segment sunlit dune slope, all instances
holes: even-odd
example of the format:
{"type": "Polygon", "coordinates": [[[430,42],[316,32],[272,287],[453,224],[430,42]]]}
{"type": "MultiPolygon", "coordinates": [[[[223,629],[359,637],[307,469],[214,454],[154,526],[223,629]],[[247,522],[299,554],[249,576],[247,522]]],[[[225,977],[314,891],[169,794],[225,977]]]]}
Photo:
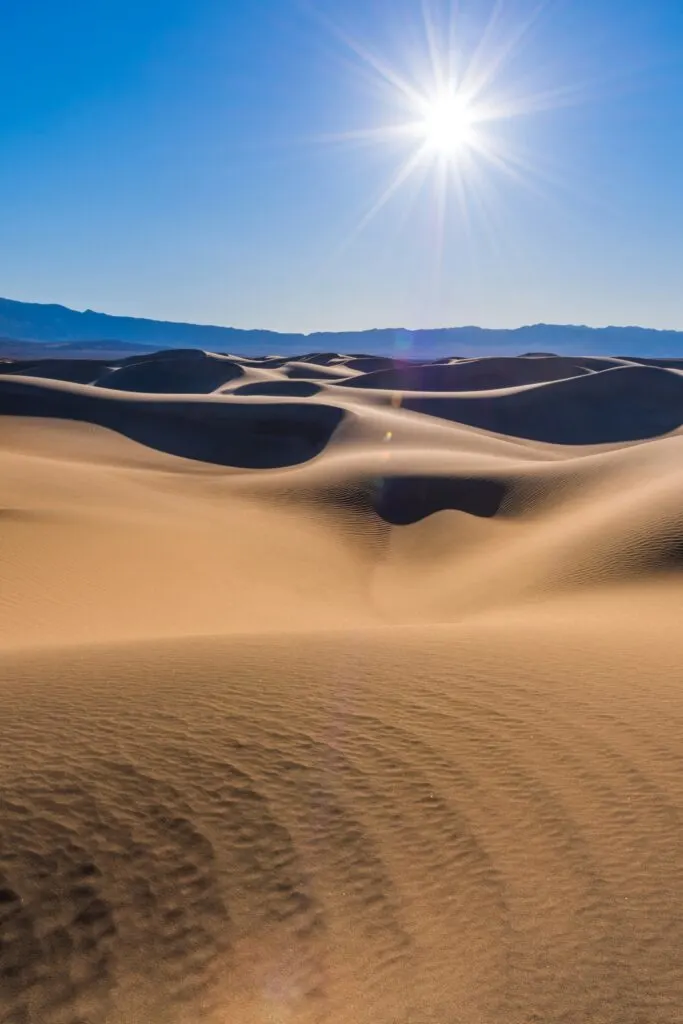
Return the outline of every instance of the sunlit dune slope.
{"type": "Polygon", "coordinates": [[[683,765],[680,752],[683,587],[683,379],[676,369],[627,360],[542,357],[415,364],[330,353],[258,360],[188,351],[114,359],[0,364],[0,1021],[4,1024],[547,1024],[674,1024],[683,1007],[683,765]]]}

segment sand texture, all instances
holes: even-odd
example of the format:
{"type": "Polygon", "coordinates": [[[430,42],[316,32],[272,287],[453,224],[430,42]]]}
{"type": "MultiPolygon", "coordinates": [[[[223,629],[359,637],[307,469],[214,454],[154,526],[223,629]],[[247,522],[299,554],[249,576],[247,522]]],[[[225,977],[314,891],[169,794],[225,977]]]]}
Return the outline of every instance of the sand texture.
{"type": "Polygon", "coordinates": [[[20,1024],[683,1024],[683,373],[676,362],[542,356],[414,363],[329,353],[255,359],[178,349],[140,357],[0,361],[0,1023],[20,1024]]]}

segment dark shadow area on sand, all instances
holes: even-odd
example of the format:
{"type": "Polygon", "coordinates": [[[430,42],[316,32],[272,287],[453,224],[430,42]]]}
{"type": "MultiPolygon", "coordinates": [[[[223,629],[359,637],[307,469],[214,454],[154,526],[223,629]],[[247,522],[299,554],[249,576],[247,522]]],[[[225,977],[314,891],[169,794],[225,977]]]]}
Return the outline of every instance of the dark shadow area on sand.
{"type": "Polygon", "coordinates": [[[206,462],[241,468],[274,468],[288,466],[309,460],[322,451],[345,414],[334,406],[288,402],[276,403],[233,403],[228,400],[218,401],[164,400],[106,397],[63,390],[6,378],[0,380],[0,415],[51,417],[88,422],[115,430],[133,440],[169,454],[206,462]]]}
{"type": "Polygon", "coordinates": [[[683,423],[683,377],[671,370],[642,366],[621,367],[503,395],[408,397],[403,402],[404,408],[502,434],[550,443],[574,445],[629,442],[653,437],[673,431],[683,423]]]}
{"type": "Polygon", "coordinates": [[[360,514],[373,512],[388,524],[396,526],[410,525],[426,518],[436,512],[447,510],[461,511],[482,518],[491,518],[499,512],[508,492],[506,482],[482,477],[471,477],[428,475],[406,475],[374,478],[360,483],[353,489],[346,489],[330,495],[333,505],[360,514]]]}
{"type": "Polygon", "coordinates": [[[377,483],[372,498],[375,510],[381,518],[393,525],[407,525],[423,519],[436,512],[446,510],[459,510],[476,516],[488,518],[494,516],[499,510],[506,493],[505,485],[495,480],[477,478],[425,476],[403,476],[380,479],[377,483]]]}
{"type": "Polygon", "coordinates": [[[192,394],[208,393],[244,375],[244,371],[238,364],[226,358],[199,353],[192,353],[168,358],[154,358],[129,363],[125,366],[116,368],[98,378],[97,385],[104,388],[143,393],[192,394]]]}
{"type": "Polygon", "coordinates": [[[231,392],[239,396],[271,396],[294,397],[310,397],[319,393],[322,389],[314,383],[303,380],[259,381],[239,386],[231,392]]]}
{"type": "Polygon", "coordinates": [[[445,364],[432,363],[380,369],[338,382],[341,386],[353,388],[410,391],[433,391],[437,392],[485,390],[566,379],[591,372],[580,361],[559,357],[535,358],[493,358],[466,360],[445,364]]]}
{"type": "Polygon", "coordinates": [[[34,361],[14,361],[6,368],[1,369],[4,374],[19,375],[84,384],[90,384],[97,381],[100,376],[111,372],[112,364],[105,360],[96,360],[63,358],[63,359],[49,359],[34,361]]]}

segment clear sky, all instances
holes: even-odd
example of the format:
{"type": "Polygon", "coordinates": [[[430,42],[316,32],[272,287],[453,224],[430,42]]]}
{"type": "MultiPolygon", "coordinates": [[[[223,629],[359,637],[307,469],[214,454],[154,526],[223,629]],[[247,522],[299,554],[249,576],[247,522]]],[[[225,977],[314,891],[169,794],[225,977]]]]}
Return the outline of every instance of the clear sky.
{"type": "Polygon", "coordinates": [[[458,0],[65,0],[4,0],[0,49],[0,296],[131,315],[293,331],[458,325],[513,326],[533,322],[627,324],[683,329],[683,0],[458,0]],[[444,99],[460,103],[460,135],[439,135],[444,99]],[[413,169],[393,191],[388,187],[409,163],[413,169]]]}

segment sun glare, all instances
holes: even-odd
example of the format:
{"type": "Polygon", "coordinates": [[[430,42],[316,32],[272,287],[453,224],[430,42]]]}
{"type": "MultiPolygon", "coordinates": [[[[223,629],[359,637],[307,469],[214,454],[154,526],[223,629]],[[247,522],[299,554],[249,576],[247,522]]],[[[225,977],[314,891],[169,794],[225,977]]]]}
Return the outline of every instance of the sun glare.
{"type": "Polygon", "coordinates": [[[510,120],[558,106],[579,95],[576,86],[547,88],[529,91],[534,79],[514,77],[510,72],[515,58],[548,0],[531,0],[531,10],[521,19],[503,17],[503,0],[492,0],[490,17],[482,27],[479,42],[461,40],[458,21],[451,0],[419,0],[424,22],[424,43],[406,42],[406,71],[402,63],[394,64],[339,29],[330,26],[359,60],[359,70],[392,111],[386,123],[328,136],[330,141],[385,146],[398,156],[395,170],[348,234],[344,246],[357,236],[403,188],[409,193],[408,211],[421,192],[433,206],[435,277],[438,273],[452,215],[455,211],[458,227],[470,231],[470,215],[479,218],[489,234],[495,232],[498,180],[503,177],[538,194],[537,180],[544,175],[541,169],[524,154],[524,142],[508,129],[510,120]]]}
{"type": "Polygon", "coordinates": [[[456,157],[463,149],[472,145],[475,135],[475,124],[476,118],[473,110],[464,98],[452,92],[442,94],[425,104],[424,117],[419,126],[419,130],[427,148],[431,152],[446,157],[456,157]]]}

